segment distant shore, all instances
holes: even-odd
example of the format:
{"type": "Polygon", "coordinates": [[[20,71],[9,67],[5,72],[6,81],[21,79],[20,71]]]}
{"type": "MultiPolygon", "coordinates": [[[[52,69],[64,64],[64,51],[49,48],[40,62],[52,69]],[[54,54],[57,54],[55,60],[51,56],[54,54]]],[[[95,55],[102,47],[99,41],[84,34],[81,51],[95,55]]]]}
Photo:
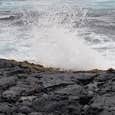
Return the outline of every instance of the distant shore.
{"type": "Polygon", "coordinates": [[[106,71],[100,70],[94,69],[96,70],[86,71],[60,71],[59,69],[55,68],[47,68],[42,66],[42,65],[30,63],[26,61],[22,62],[18,62],[14,60],[12,60],[0,59],[0,114],[5,115],[114,115],[115,113],[114,104],[115,106],[115,70],[111,69],[110,69],[106,71]]]}

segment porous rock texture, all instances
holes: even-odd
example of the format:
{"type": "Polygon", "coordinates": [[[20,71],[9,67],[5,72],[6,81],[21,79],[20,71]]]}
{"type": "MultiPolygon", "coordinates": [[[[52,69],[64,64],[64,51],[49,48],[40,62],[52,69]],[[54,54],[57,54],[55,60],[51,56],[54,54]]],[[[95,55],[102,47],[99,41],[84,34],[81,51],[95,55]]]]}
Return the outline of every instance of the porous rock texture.
{"type": "Polygon", "coordinates": [[[0,59],[0,115],[115,115],[115,72],[112,68],[106,71],[100,71],[98,70],[73,72],[71,71],[59,71],[58,69],[48,68],[44,68],[43,66],[39,65],[32,64],[27,62],[18,62],[11,60],[0,59]]]}

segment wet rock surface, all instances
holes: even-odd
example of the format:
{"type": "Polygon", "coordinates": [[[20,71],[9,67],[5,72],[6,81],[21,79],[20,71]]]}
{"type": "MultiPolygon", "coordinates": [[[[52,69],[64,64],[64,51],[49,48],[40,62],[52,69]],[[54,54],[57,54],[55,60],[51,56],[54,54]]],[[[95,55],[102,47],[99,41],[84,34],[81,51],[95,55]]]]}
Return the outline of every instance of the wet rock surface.
{"type": "Polygon", "coordinates": [[[69,71],[70,72],[64,71],[59,71],[58,69],[46,68],[40,65],[37,65],[31,64],[27,62],[19,62],[8,60],[0,59],[0,115],[115,115],[115,71],[111,69],[110,69],[106,71],[98,71],[100,70],[75,72],[69,71]]]}

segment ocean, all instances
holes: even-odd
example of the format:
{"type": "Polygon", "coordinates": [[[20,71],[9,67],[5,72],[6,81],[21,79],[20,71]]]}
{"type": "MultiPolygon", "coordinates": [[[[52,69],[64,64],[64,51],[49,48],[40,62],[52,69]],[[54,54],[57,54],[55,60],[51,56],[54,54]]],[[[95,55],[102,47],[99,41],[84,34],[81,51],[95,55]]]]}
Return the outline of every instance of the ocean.
{"type": "Polygon", "coordinates": [[[44,65],[44,66],[53,67],[70,70],[81,70],[98,69],[102,69],[115,68],[115,0],[0,0],[0,58],[15,59],[21,61],[27,60],[27,61],[44,65]]]}

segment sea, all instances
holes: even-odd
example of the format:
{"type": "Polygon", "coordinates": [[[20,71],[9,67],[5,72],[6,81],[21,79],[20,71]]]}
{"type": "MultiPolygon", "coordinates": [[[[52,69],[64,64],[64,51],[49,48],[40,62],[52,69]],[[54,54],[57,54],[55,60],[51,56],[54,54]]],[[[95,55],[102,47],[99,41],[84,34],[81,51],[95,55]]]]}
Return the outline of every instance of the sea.
{"type": "Polygon", "coordinates": [[[0,58],[10,59],[14,59],[20,61],[24,61],[26,60],[30,62],[43,65],[47,67],[53,67],[68,70],[83,70],[98,69],[102,69],[115,68],[115,0],[0,0],[0,58]]]}

